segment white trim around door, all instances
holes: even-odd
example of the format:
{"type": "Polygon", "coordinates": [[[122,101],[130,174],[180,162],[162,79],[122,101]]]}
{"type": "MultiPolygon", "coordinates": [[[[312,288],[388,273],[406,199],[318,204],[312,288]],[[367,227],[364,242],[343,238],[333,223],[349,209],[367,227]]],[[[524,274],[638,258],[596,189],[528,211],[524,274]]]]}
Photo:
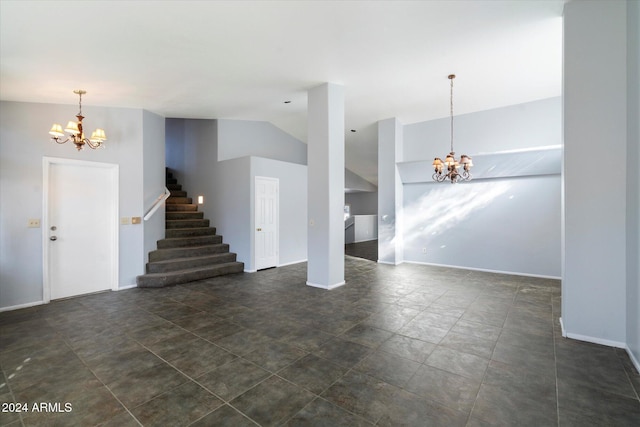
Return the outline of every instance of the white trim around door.
{"type": "Polygon", "coordinates": [[[259,270],[278,266],[279,262],[279,178],[256,176],[254,184],[255,201],[254,206],[254,256],[255,270],[259,270]]]}
{"type": "MultiPolygon", "coordinates": [[[[86,167],[88,172],[92,169],[102,177],[98,187],[87,196],[86,204],[100,199],[100,205],[105,207],[105,220],[99,227],[106,227],[106,231],[100,235],[105,236],[100,243],[109,246],[102,249],[100,258],[102,262],[107,264],[106,283],[107,289],[118,290],[119,254],[119,226],[118,222],[119,204],[119,165],[115,164],[51,157],[43,157],[43,222],[42,227],[43,263],[43,302],[48,303],[52,298],[52,262],[55,258],[51,246],[55,243],[58,231],[65,232],[60,230],[52,230],[51,215],[52,209],[57,209],[54,205],[56,195],[52,175],[54,168],[81,169],[86,167]]],[[[72,260],[76,264],[85,266],[96,259],[96,251],[94,246],[93,250],[86,250],[79,259],[72,260]]],[[[69,183],[70,187],[76,183],[69,183]]]]}

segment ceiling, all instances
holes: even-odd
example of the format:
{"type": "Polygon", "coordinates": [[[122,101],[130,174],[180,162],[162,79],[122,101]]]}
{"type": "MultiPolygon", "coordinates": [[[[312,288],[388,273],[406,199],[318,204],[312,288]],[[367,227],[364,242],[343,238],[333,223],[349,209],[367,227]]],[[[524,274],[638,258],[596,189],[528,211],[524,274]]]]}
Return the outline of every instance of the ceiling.
{"type": "MultiPolygon", "coordinates": [[[[306,90],[327,81],[345,86],[345,135],[346,167],[368,180],[377,184],[377,120],[396,117],[405,124],[449,116],[449,74],[455,73],[455,115],[558,96],[561,92],[562,8],[565,0],[439,1],[14,1],[0,0],[0,100],[77,104],[73,89],[86,89],[83,105],[142,108],[166,117],[267,120],[306,143],[306,90]]],[[[441,152],[447,148],[449,141],[443,141],[441,152]]]]}

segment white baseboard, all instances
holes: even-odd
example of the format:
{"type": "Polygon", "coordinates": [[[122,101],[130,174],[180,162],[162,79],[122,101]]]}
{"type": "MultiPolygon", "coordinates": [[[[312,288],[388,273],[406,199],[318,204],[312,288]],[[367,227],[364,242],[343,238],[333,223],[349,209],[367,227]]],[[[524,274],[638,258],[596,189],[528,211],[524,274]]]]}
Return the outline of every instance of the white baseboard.
{"type": "Polygon", "coordinates": [[[129,289],[136,288],[137,288],[137,284],[131,284],[129,285],[119,286],[119,288],[115,290],[118,291],[129,289]]]}
{"type": "Polygon", "coordinates": [[[324,285],[313,283],[308,281],[307,280],[306,285],[313,287],[327,290],[331,290],[342,286],[346,284],[346,282],[344,281],[335,284],[329,285],[324,285]]]}
{"type": "Polygon", "coordinates": [[[565,330],[564,325],[560,317],[560,322],[562,329],[562,335],[563,337],[585,342],[587,342],[612,347],[626,349],[628,348],[625,342],[616,341],[595,337],[579,334],[572,333],[565,330]]]}
{"type": "Polygon", "coordinates": [[[640,361],[636,358],[627,344],[623,342],[615,341],[577,334],[569,333],[565,330],[563,322],[561,316],[559,319],[561,327],[563,337],[580,341],[603,345],[611,347],[624,349],[627,353],[630,359],[638,372],[640,372],[640,361]]]}
{"type": "Polygon", "coordinates": [[[391,262],[379,260],[377,260],[377,263],[381,264],[390,265],[396,266],[401,264],[405,261],[395,262],[391,262]]]}
{"type": "Polygon", "coordinates": [[[309,261],[306,259],[301,259],[303,260],[299,260],[285,263],[277,265],[279,266],[277,267],[282,267],[296,264],[303,263],[309,261]]]}
{"type": "Polygon", "coordinates": [[[378,240],[378,237],[373,237],[371,238],[362,240],[358,240],[350,243],[358,243],[367,242],[375,240],[378,240]]]}
{"type": "Polygon", "coordinates": [[[12,306],[4,307],[0,307],[0,312],[16,310],[20,309],[27,308],[44,304],[44,301],[35,301],[37,302],[33,302],[22,304],[12,306]]]}
{"type": "MultiPolygon", "coordinates": [[[[285,263],[279,264],[276,266],[275,267],[277,268],[291,265],[307,262],[307,259],[302,259],[304,260],[299,260],[285,263]]],[[[244,272],[247,273],[254,273],[258,271],[257,269],[253,269],[251,270],[245,269],[244,272]]]]}
{"type": "Polygon", "coordinates": [[[444,264],[433,263],[414,261],[409,261],[405,260],[406,263],[411,264],[423,265],[459,269],[499,274],[520,276],[538,278],[548,279],[561,280],[561,276],[554,276],[533,274],[529,273],[515,272],[499,270],[486,269],[463,266],[450,265],[444,264]]]}
{"type": "Polygon", "coordinates": [[[628,346],[626,346],[626,351],[635,367],[638,372],[640,373],[640,362],[634,355],[628,346]]]}

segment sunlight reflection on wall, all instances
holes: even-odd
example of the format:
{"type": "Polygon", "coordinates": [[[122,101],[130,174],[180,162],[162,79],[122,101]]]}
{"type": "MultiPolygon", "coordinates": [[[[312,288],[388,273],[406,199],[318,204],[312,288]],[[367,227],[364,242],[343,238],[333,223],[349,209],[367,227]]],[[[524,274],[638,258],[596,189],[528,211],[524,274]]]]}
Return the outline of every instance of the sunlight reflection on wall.
{"type": "Polygon", "coordinates": [[[404,208],[404,227],[403,232],[406,244],[417,238],[426,235],[438,235],[455,226],[465,219],[475,211],[485,208],[495,199],[509,190],[511,184],[505,181],[499,182],[476,182],[472,184],[440,184],[444,186],[424,193],[424,195],[404,208]]]}

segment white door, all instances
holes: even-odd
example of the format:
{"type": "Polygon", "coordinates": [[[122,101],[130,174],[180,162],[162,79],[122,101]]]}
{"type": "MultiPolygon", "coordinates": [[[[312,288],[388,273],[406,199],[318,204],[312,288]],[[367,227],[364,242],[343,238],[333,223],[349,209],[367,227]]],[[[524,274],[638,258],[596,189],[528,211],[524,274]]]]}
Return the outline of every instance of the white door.
{"type": "Polygon", "coordinates": [[[61,159],[44,158],[44,178],[45,202],[43,239],[44,253],[44,301],[111,289],[117,289],[117,193],[118,170],[117,165],[61,159]]]}
{"type": "Polygon", "coordinates": [[[278,236],[279,218],[279,181],[277,178],[255,177],[255,258],[256,270],[268,268],[277,266],[279,262],[279,240],[278,236]]]}

